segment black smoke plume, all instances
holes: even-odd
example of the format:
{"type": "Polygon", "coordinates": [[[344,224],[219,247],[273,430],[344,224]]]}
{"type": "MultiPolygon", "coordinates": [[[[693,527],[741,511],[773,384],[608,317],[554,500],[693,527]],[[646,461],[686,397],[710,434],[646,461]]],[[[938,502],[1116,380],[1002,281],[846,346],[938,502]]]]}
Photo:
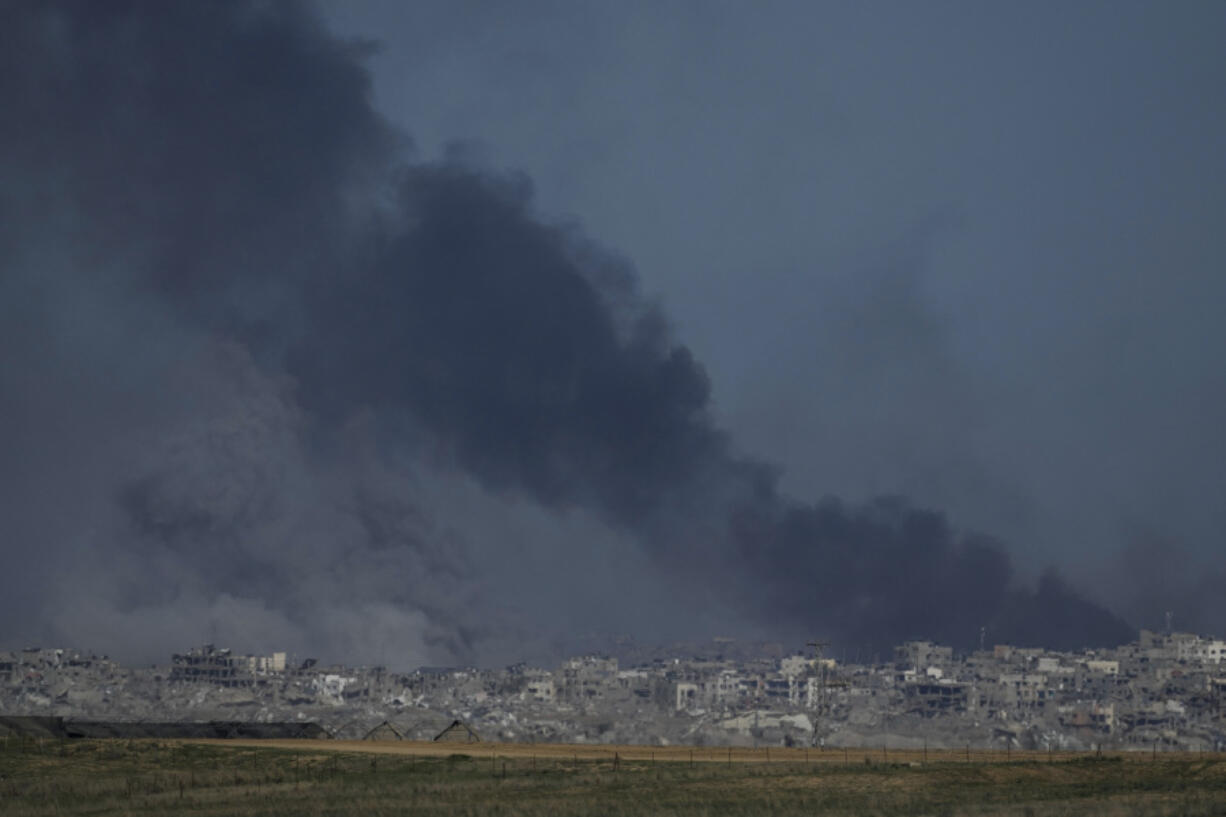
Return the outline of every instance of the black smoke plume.
{"type": "Polygon", "coordinates": [[[421,483],[458,473],[492,496],[529,501],[555,514],[586,513],[640,544],[670,583],[788,636],[825,632],[851,644],[930,638],[969,647],[985,626],[995,639],[1069,647],[1120,642],[1131,634],[1121,619],[1081,598],[1052,572],[1032,590],[1018,583],[1000,542],[955,531],[942,515],[891,497],[856,506],[831,498],[809,505],[781,496],[773,467],[743,455],[711,418],[708,376],[638,288],[633,268],[571,226],[549,223],[534,211],[530,181],[452,158],[424,162],[372,107],[363,46],[335,40],[307,7],[291,3],[16,2],[0,10],[0,265],[4,320],[0,396],[11,457],[2,465],[7,516],[15,520],[7,556],[43,589],[76,575],[58,617],[26,613],[39,603],[9,578],[6,638],[69,633],[86,618],[135,629],[155,611],[184,611],[170,628],[204,617],[237,639],[297,638],[302,648],[346,642],[347,627],[378,632],[352,649],[370,651],[385,636],[416,656],[447,660],[480,655],[480,602],[466,596],[480,576],[479,553],[498,544],[461,540],[430,514],[421,483]],[[87,584],[72,571],[91,565],[87,584]]]}

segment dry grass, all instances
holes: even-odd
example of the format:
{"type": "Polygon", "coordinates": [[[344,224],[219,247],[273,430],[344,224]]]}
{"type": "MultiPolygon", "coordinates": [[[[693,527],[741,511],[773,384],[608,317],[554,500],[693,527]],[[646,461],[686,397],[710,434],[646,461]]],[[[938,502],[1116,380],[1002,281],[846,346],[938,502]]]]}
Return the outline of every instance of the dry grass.
{"type": "Polygon", "coordinates": [[[82,741],[19,745],[14,741],[0,749],[0,814],[9,817],[65,815],[305,815],[317,817],[407,814],[434,815],[681,815],[697,817],[774,814],[849,815],[911,814],[1016,817],[1043,815],[1226,815],[1226,757],[1193,755],[1059,756],[990,753],[942,752],[893,752],[887,749],[831,750],[733,749],[698,748],[670,747],[266,741],[82,741]]]}

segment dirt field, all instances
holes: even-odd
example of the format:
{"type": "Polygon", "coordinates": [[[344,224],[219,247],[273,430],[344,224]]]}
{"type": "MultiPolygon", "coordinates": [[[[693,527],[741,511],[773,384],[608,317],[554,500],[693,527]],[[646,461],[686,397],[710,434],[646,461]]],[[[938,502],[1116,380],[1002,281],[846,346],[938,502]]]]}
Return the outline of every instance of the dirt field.
{"type": "Polygon", "coordinates": [[[275,748],[293,751],[355,752],[430,757],[444,757],[457,753],[488,759],[493,756],[509,759],[537,758],[554,760],[660,762],[678,763],[831,764],[835,765],[868,764],[1035,763],[1059,763],[1090,758],[1135,763],[1181,760],[1226,760],[1226,753],[1176,753],[1141,751],[1103,753],[985,750],[975,748],[914,750],[891,749],[886,745],[851,748],[745,748],[593,744],[439,743],[423,741],[221,740],[193,740],[179,742],[206,745],[275,748]]]}
{"type": "Polygon", "coordinates": [[[1109,757],[982,752],[896,752],[876,746],[858,750],[750,749],[529,744],[299,741],[12,741],[0,745],[0,815],[7,817],[58,817],[62,815],[250,815],[324,817],[395,815],[538,817],[545,815],[716,817],[720,815],[961,815],[969,817],[1069,817],[1086,814],[1155,817],[1226,815],[1226,757],[1143,753],[1109,757]]]}

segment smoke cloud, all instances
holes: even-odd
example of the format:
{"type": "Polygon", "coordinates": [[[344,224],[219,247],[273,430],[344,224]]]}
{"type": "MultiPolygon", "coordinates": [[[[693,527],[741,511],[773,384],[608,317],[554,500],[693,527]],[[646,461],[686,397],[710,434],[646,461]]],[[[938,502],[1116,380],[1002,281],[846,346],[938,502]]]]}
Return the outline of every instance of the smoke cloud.
{"type": "Polygon", "coordinates": [[[513,616],[498,614],[514,595],[498,587],[500,564],[519,593],[578,602],[550,585],[589,587],[602,603],[631,598],[638,612],[577,612],[584,627],[632,627],[647,639],[674,627],[740,627],[792,638],[821,632],[851,645],[928,638],[969,647],[986,627],[994,640],[1073,647],[1121,642],[1132,634],[1121,619],[1079,595],[1052,570],[1033,589],[1016,580],[1005,546],[987,536],[960,532],[942,514],[890,497],[856,506],[831,497],[809,504],[783,495],[775,468],[743,453],[712,418],[708,376],[639,287],[632,266],[570,225],[548,222],[535,211],[531,181],[453,156],[427,162],[372,108],[363,46],[334,39],[309,8],[289,3],[58,3],[9,3],[0,14],[0,142],[0,447],[0,510],[8,524],[0,636],[10,640],[51,638],[156,658],[203,637],[261,651],[279,646],[345,660],[405,664],[499,659],[516,638],[530,651],[565,633],[555,607],[526,604],[513,616]],[[548,540],[538,573],[508,566],[534,557],[485,520],[509,519],[548,540]],[[605,557],[617,565],[603,578],[592,575],[605,557]]]}

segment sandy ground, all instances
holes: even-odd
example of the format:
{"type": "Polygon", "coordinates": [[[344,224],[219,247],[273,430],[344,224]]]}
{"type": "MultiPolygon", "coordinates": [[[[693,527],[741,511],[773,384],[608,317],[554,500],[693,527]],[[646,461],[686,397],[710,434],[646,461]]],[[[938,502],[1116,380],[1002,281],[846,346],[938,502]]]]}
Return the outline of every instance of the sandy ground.
{"type": "MultiPolygon", "coordinates": [[[[446,756],[459,753],[478,758],[577,760],[691,763],[769,763],[852,764],[877,763],[908,764],[966,762],[1057,762],[1092,756],[1091,752],[995,751],[970,749],[894,750],[882,745],[848,749],[838,748],[814,749],[773,747],[763,748],[614,745],[479,742],[475,743],[412,741],[370,741],[217,739],[213,740],[182,740],[175,743],[243,747],[271,748],[308,752],[346,752],[414,756],[446,756]]],[[[1222,760],[1226,755],[1137,751],[1103,753],[1136,763],[1201,757],[1222,760]]]]}

